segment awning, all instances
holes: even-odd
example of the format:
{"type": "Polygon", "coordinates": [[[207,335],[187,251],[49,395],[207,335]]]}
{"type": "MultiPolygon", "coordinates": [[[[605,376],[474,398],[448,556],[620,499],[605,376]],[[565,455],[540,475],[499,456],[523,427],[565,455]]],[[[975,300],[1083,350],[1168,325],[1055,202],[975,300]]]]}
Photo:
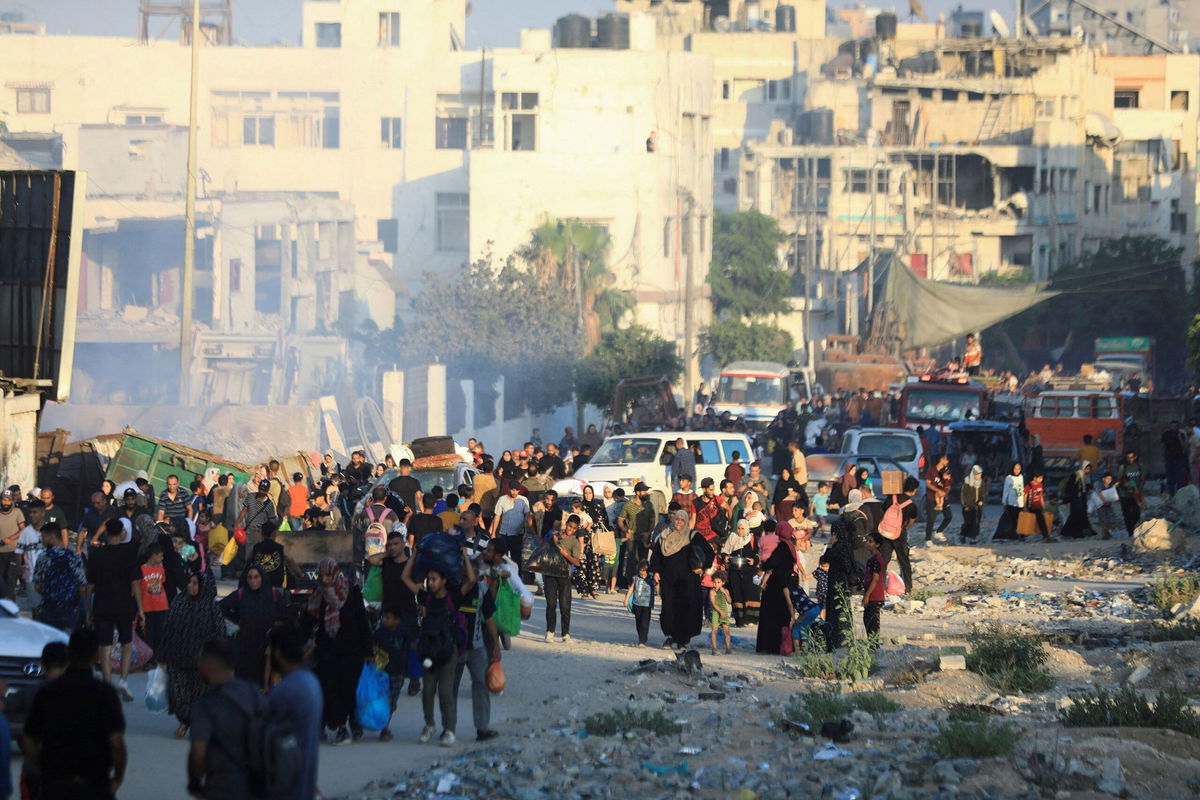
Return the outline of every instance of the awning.
{"type": "Polygon", "coordinates": [[[981,330],[1015,315],[1058,294],[1051,291],[1041,291],[1043,284],[1031,284],[1027,289],[1000,289],[934,281],[921,278],[893,255],[887,271],[886,299],[893,307],[901,324],[901,337],[905,348],[934,347],[981,330]]]}

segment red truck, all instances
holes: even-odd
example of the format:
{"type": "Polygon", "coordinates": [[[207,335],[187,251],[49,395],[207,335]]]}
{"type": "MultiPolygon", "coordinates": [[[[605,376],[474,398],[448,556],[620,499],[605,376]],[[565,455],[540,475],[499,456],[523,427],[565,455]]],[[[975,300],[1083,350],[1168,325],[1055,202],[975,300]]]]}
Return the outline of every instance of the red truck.
{"type": "Polygon", "coordinates": [[[989,411],[989,392],[984,385],[965,376],[957,377],[935,378],[930,375],[923,375],[916,379],[911,378],[901,389],[895,426],[913,428],[918,426],[935,427],[943,431],[952,422],[986,419],[989,411]]]}

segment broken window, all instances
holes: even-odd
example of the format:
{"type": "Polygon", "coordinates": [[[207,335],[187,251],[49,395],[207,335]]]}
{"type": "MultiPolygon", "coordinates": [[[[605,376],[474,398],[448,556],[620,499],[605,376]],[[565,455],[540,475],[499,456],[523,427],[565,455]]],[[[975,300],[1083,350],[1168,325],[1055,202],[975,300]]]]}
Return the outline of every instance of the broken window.
{"type": "Polygon", "coordinates": [[[1185,90],[1180,91],[1172,90],[1170,96],[1170,108],[1173,110],[1189,110],[1189,92],[1185,90]]]}
{"type": "Polygon", "coordinates": [[[402,146],[402,118],[398,117],[383,117],[381,120],[381,125],[380,129],[382,146],[386,149],[400,149],[402,146]]]}
{"type": "Polygon", "coordinates": [[[319,22],[315,24],[316,44],[317,48],[341,48],[341,23],[325,23],[319,22]]]}
{"type": "Polygon", "coordinates": [[[959,92],[956,90],[943,89],[941,93],[941,98],[943,102],[957,102],[959,98],[959,92]]]}
{"type": "Polygon", "coordinates": [[[379,12],[378,46],[383,47],[398,47],[400,43],[400,12],[379,12]]]}
{"type": "Polygon", "coordinates": [[[768,101],[791,101],[791,79],[780,79],[778,80],[770,80],[767,84],[767,97],[768,101]]]}
{"type": "MultiPolygon", "coordinates": [[[[844,191],[850,193],[867,193],[871,191],[870,185],[872,169],[843,169],[845,177],[844,191]]],[[[876,187],[875,191],[886,194],[888,190],[888,169],[875,170],[876,174],[876,187]]]]}
{"type": "Polygon", "coordinates": [[[47,88],[17,88],[16,93],[17,113],[51,113],[51,90],[47,88]]]}
{"type": "Polygon", "coordinates": [[[721,98],[724,100],[730,100],[732,95],[732,82],[728,80],[721,81],[721,98]]]}
{"type": "Polygon", "coordinates": [[[1113,104],[1114,108],[1139,108],[1139,90],[1125,90],[1116,90],[1114,93],[1114,99],[1113,104]]]}
{"type": "Polygon", "coordinates": [[[469,241],[469,195],[465,193],[446,193],[438,192],[436,196],[436,226],[437,250],[445,252],[458,252],[467,250],[469,241]]]}
{"type": "Polygon", "coordinates": [[[724,147],[719,150],[719,169],[726,172],[730,166],[730,149],[724,147]]]}
{"type": "Polygon", "coordinates": [[[730,195],[737,195],[737,178],[728,178],[723,181],[722,187],[723,193],[730,195]]]}

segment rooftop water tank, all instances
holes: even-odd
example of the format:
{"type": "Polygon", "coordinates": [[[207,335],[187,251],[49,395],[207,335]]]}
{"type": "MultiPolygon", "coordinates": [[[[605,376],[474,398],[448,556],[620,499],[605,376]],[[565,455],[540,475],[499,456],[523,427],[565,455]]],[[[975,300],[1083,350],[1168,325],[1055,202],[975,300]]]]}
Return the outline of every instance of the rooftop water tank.
{"type": "Polygon", "coordinates": [[[597,17],[597,47],[606,49],[625,50],[630,49],[630,19],[628,14],[609,13],[597,17]]]}
{"type": "Polygon", "coordinates": [[[588,17],[577,14],[571,14],[557,19],[555,26],[555,43],[557,48],[587,48],[591,46],[591,21],[588,17]]]}
{"type": "Polygon", "coordinates": [[[896,14],[888,12],[882,12],[877,15],[875,20],[876,34],[877,38],[885,40],[895,40],[897,32],[897,18],[896,14]]]}

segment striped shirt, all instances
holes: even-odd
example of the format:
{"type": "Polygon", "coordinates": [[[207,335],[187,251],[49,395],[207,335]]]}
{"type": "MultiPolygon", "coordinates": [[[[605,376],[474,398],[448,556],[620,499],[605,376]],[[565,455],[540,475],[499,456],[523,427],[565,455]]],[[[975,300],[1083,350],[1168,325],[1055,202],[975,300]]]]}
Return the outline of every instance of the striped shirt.
{"type": "Polygon", "coordinates": [[[177,490],[175,498],[171,499],[166,488],[160,493],[158,505],[160,509],[168,519],[186,518],[188,507],[192,499],[191,494],[181,486],[177,490]]]}

